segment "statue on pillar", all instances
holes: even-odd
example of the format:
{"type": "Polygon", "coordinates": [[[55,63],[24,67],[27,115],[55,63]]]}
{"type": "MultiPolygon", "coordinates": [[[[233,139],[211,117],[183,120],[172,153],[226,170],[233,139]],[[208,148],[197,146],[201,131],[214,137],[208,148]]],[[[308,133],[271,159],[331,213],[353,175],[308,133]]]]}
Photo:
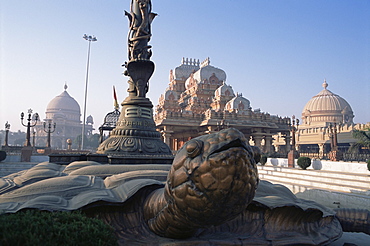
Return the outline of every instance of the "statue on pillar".
{"type": "Polygon", "coordinates": [[[154,64],[150,59],[152,53],[150,49],[151,47],[148,43],[151,37],[151,23],[157,14],[151,13],[152,5],[150,0],[131,0],[130,13],[125,11],[125,15],[128,16],[129,22],[128,45],[128,56],[129,60],[123,65],[127,70],[123,74],[129,77],[128,82],[129,86],[127,90],[129,94],[127,98],[121,103],[122,107],[120,115],[115,128],[111,132],[109,138],[102,142],[98,148],[97,153],[109,156],[109,163],[146,163],[150,164],[161,163],[171,163],[173,158],[172,153],[168,145],[162,141],[160,133],[156,130],[156,126],[153,117],[153,105],[146,95],[149,89],[149,80],[154,71],[154,64]]]}
{"type": "Polygon", "coordinates": [[[124,14],[128,17],[129,21],[128,48],[128,55],[129,61],[124,64],[127,70],[123,73],[131,78],[128,80],[129,86],[128,90],[129,94],[129,97],[138,97],[145,98],[149,88],[149,83],[148,81],[154,71],[154,64],[149,60],[152,55],[151,46],[148,44],[151,37],[151,23],[157,14],[151,12],[152,6],[150,0],[131,0],[131,10],[129,14],[126,10],[124,14]]]}

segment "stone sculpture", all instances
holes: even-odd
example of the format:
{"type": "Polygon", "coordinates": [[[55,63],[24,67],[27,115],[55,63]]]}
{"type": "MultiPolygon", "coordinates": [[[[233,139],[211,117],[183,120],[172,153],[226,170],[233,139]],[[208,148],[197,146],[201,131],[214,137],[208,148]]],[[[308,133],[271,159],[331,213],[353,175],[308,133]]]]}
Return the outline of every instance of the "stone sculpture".
{"type": "Polygon", "coordinates": [[[370,234],[370,211],[344,211],[340,217],[333,211],[313,202],[298,199],[285,187],[258,180],[256,162],[259,158],[259,151],[249,146],[243,134],[236,129],[230,128],[211,134],[198,137],[187,142],[178,152],[172,165],[105,165],[94,162],[75,162],[65,166],[46,162],[24,171],[0,179],[0,210],[9,213],[32,208],[54,211],[79,209],[91,216],[98,217],[110,224],[115,228],[120,244],[150,243],[155,244],[185,244],[230,245],[234,244],[251,245],[291,245],[301,244],[310,245],[327,244],[339,238],[342,233],[341,222],[347,230],[361,231],[370,234]]]}

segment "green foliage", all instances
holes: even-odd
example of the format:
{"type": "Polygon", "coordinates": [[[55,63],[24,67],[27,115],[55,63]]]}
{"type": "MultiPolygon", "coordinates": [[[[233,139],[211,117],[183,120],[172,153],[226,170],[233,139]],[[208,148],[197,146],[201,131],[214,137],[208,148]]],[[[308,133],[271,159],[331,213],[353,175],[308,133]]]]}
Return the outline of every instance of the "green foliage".
{"type": "Polygon", "coordinates": [[[264,154],[261,156],[260,163],[263,167],[266,163],[268,158],[269,157],[265,154],[264,154]]]}
{"type": "MultiPolygon", "coordinates": [[[[87,148],[91,148],[93,149],[98,147],[100,143],[99,144],[100,135],[96,133],[95,134],[89,135],[90,136],[86,135],[84,137],[84,147],[87,148]]],[[[73,142],[75,146],[79,146],[81,143],[82,135],[78,135],[73,141],[73,142]]]]}
{"type": "Polygon", "coordinates": [[[0,215],[0,245],[46,245],[117,245],[117,240],[114,234],[113,229],[100,220],[86,217],[79,212],[50,212],[35,210],[29,210],[11,214],[4,214],[0,215]]]}
{"type": "Polygon", "coordinates": [[[88,146],[92,148],[96,148],[98,147],[100,143],[99,142],[100,138],[100,134],[95,133],[88,137],[88,146]]]}
{"type": "Polygon", "coordinates": [[[361,148],[364,147],[370,148],[370,129],[368,128],[363,131],[361,130],[354,130],[352,131],[352,135],[356,140],[357,138],[357,142],[351,145],[350,149],[349,147],[349,152],[354,153],[358,153],[361,148]]]}
{"type": "Polygon", "coordinates": [[[4,160],[5,160],[7,155],[5,151],[0,151],[0,162],[4,160]]]}
{"type": "Polygon", "coordinates": [[[308,157],[299,157],[297,161],[298,166],[299,166],[304,170],[306,170],[311,164],[311,159],[308,157]]]}
{"type": "Polygon", "coordinates": [[[367,162],[367,167],[370,172],[370,159],[368,159],[367,162]]]}

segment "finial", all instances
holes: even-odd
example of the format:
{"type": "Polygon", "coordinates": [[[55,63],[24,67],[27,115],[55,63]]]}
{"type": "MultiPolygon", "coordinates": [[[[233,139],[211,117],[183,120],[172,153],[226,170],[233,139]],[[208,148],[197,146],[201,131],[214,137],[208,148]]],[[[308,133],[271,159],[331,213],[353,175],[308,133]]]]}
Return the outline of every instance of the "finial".
{"type": "Polygon", "coordinates": [[[68,87],[66,82],[65,81],[64,90],[66,91],[68,87]]]}
{"type": "Polygon", "coordinates": [[[326,79],[324,79],[324,83],[322,85],[324,88],[325,90],[328,86],[328,82],[327,84],[326,79]]]}

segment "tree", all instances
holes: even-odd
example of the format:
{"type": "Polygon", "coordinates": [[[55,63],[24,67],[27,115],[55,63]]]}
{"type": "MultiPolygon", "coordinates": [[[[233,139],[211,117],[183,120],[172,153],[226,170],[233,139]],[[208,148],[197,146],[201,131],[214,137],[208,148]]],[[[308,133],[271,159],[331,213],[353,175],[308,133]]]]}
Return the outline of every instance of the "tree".
{"type": "MultiPolygon", "coordinates": [[[[84,138],[84,148],[90,149],[94,149],[98,147],[99,145],[99,141],[100,135],[96,133],[95,134],[89,135],[85,135],[84,138]]],[[[74,140],[74,144],[75,144],[80,147],[82,136],[80,133],[74,140]]]]}
{"type": "Polygon", "coordinates": [[[100,145],[99,144],[100,135],[96,133],[95,134],[88,136],[87,146],[91,147],[92,148],[96,148],[100,145]]]}
{"type": "Polygon", "coordinates": [[[357,138],[357,142],[351,145],[350,149],[349,147],[349,152],[354,153],[358,153],[363,147],[368,148],[370,149],[370,127],[364,130],[354,130],[352,131],[352,135],[356,140],[357,138]]]}

